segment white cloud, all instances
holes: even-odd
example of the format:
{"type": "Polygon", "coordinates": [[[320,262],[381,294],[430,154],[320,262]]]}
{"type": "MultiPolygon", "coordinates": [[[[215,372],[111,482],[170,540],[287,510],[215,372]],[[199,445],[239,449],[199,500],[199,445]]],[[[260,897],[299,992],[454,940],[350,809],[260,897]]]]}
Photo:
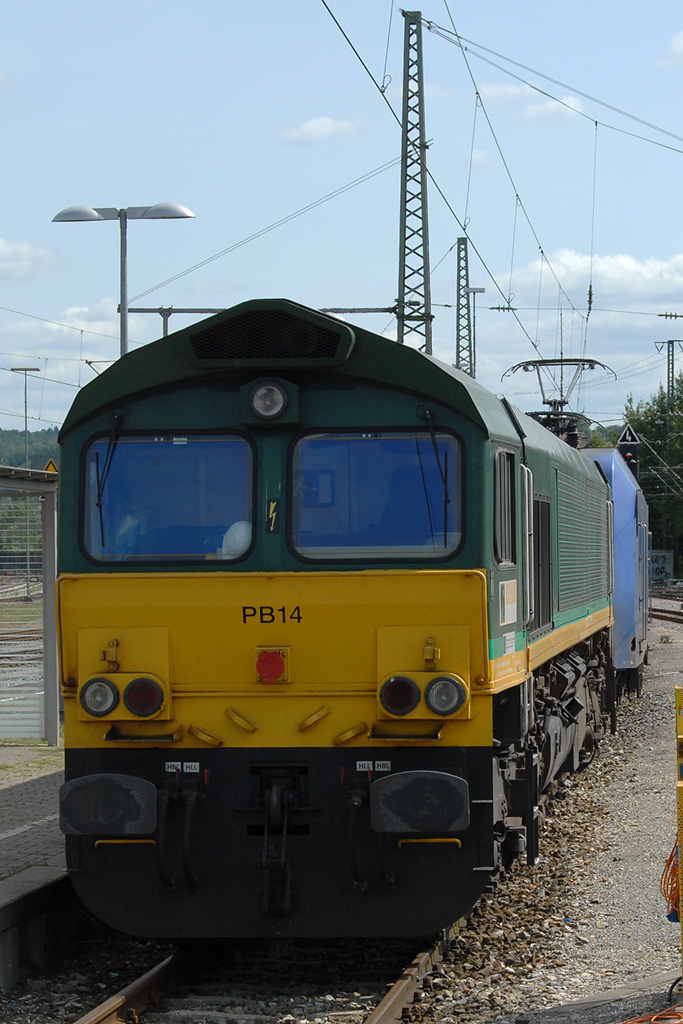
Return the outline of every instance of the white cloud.
{"type": "Polygon", "coordinates": [[[295,143],[316,141],[333,136],[350,136],[358,134],[358,122],[350,120],[336,120],[328,116],[322,116],[309,120],[298,127],[286,130],[281,134],[285,141],[295,143]]]}
{"type": "MultiPolygon", "coordinates": [[[[640,260],[627,254],[597,255],[591,260],[587,254],[581,254],[569,249],[560,249],[548,256],[548,261],[565,288],[570,294],[577,288],[587,285],[592,269],[593,287],[596,304],[604,305],[607,298],[613,305],[616,300],[620,309],[641,308],[667,301],[680,302],[680,296],[683,292],[683,254],[675,255],[666,260],[652,258],[640,260]]],[[[515,285],[518,292],[521,287],[537,287],[540,264],[536,259],[519,273],[515,272],[515,285]]]]}
{"type": "Polygon", "coordinates": [[[3,428],[17,427],[23,418],[23,382],[7,369],[13,365],[35,366],[41,368],[39,372],[28,376],[28,417],[31,430],[62,422],[78,388],[89,381],[118,356],[118,320],[115,300],[104,300],[89,309],[76,307],[55,313],[55,322],[27,317],[15,317],[6,321],[0,328],[0,363],[6,372],[0,372],[0,408],[4,414],[1,418],[3,428]],[[66,323],[77,329],[67,329],[66,323]]]}
{"type": "MultiPolygon", "coordinates": [[[[214,277],[198,275],[187,280],[185,286],[188,292],[197,293],[206,295],[210,294],[221,297],[215,301],[211,302],[211,308],[227,309],[241,298],[244,286],[239,279],[227,277],[214,277]]],[[[208,306],[208,302],[202,304],[208,306]]]]}
{"type": "Polygon", "coordinates": [[[103,299],[89,307],[70,307],[63,311],[58,318],[60,322],[72,328],[94,333],[117,336],[119,328],[119,319],[117,311],[117,303],[112,299],[103,299]]]}
{"type": "MultiPolygon", "coordinates": [[[[506,394],[514,404],[528,410],[542,407],[536,374],[503,375],[510,367],[525,360],[560,356],[590,358],[605,364],[618,374],[617,379],[600,369],[584,374],[571,403],[574,408],[591,410],[590,415],[608,422],[620,420],[629,391],[637,399],[649,399],[666,379],[666,354],[657,347],[667,337],[680,337],[674,324],[667,327],[660,315],[667,312],[683,313],[680,297],[683,293],[683,252],[665,259],[633,257],[625,252],[591,256],[565,247],[547,254],[547,261],[578,311],[574,314],[565,298],[558,299],[558,285],[547,265],[536,258],[514,269],[512,282],[514,314],[495,309],[504,303],[492,282],[486,282],[486,294],[477,296],[476,313],[477,379],[491,391],[506,394]],[[592,279],[593,307],[587,324],[585,320],[588,285],[592,279]],[[531,344],[537,342],[540,350],[536,351],[531,344]]],[[[435,354],[452,364],[455,352],[449,324],[445,330],[446,340],[438,338],[438,332],[445,329],[440,318],[435,333],[435,354]]],[[[501,267],[497,279],[506,292],[509,279],[509,268],[501,267]]],[[[435,302],[442,301],[437,286],[435,302]]]]}
{"type": "Polygon", "coordinates": [[[517,103],[522,100],[526,105],[519,116],[526,120],[547,118],[570,117],[583,112],[583,105],[578,97],[569,95],[556,99],[549,97],[542,99],[544,94],[528,85],[520,83],[486,83],[480,87],[479,92],[484,102],[499,103],[517,103]]]}
{"type": "Polygon", "coordinates": [[[658,65],[664,67],[671,66],[675,66],[683,64],[683,32],[679,32],[673,38],[666,53],[657,61],[658,65]]]}
{"type": "Polygon", "coordinates": [[[426,99],[446,99],[454,97],[456,95],[453,90],[445,88],[436,82],[430,81],[424,83],[423,90],[423,94],[426,99]]]}
{"type": "Polygon", "coordinates": [[[583,105],[577,97],[569,95],[556,100],[548,99],[542,103],[532,104],[526,107],[519,116],[525,120],[549,119],[571,117],[583,112],[583,105]]]}
{"type": "MultiPolygon", "coordinates": [[[[587,331],[588,349],[585,354],[606,363],[619,373],[620,380],[610,387],[612,394],[620,393],[622,405],[629,389],[648,396],[656,390],[659,377],[648,380],[644,374],[626,384],[631,371],[625,377],[622,371],[643,359],[661,368],[654,344],[667,336],[662,314],[681,311],[680,297],[683,292],[683,253],[665,259],[639,259],[624,253],[591,256],[568,249],[559,249],[547,255],[547,265],[536,259],[515,269],[512,278],[513,304],[528,333],[541,343],[540,357],[559,355],[558,347],[562,337],[565,355],[577,355],[579,343],[587,331]],[[592,281],[593,304],[589,322],[585,321],[589,285],[592,281]],[[564,296],[559,299],[556,277],[578,313],[573,312],[564,296]]],[[[486,347],[501,374],[505,368],[501,364],[507,359],[507,366],[532,356],[531,346],[510,314],[486,316],[486,307],[502,305],[492,287],[477,303],[477,323],[483,332],[485,324],[492,332],[486,347]],[[501,356],[510,339],[515,355],[501,356]]],[[[501,270],[497,280],[506,291],[509,271],[501,270]]],[[[487,385],[493,390],[500,387],[490,378],[487,385]]]]}
{"type": "Polygon", "coordinates": [[[519,99],[528,100],[537,94],[531,87],[524,84],[502,83],[484,83],[479,89],[480,96],[485,100],[495,102],[508,102],[515,101],[519,99]]]}
{"type": "Polygon", "coordinates": [[[0,237],[0,278],[10,280],[26,280],[35,279],[53,271],[57,265],[58,260],[54,251],[47,248],[37,247],[27,242],[10,242],[0,237]]]}

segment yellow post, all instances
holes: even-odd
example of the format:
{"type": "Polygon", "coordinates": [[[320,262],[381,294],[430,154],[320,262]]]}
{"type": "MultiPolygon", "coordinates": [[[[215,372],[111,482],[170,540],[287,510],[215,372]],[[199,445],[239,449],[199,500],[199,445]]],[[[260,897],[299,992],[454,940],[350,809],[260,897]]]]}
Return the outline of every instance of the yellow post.
{"type": "MultiPolygon", "coordinates": [[[[677,834],[679,846],[678,865],[679,893],[683,893],[683,859],[680,845],[683,838],[683,687],[675,686],[676,712],[677,761],[678,765],[677,794],[677,810],[678,830],[677,834]]],[[[683,913],[679,913],[681,920],[681,938],[682,960],[683,966],[683,913]]]]}

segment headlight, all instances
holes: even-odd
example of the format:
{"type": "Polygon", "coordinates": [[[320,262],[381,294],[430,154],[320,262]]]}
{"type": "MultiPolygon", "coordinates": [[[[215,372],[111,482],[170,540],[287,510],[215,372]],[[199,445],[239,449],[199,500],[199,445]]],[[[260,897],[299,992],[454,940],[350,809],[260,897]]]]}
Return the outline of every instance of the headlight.
{"type": "Polygon", "coordinates": [[[162,706],[164,699],[164,692],[157,682],[147,677],[139,677],[128,684],[124,692],[124,702],[128,710],[137,716],[146,717],[156,713],[162,706]]]}
{"type": "Polygon", "coordinates": [[[253,412],[262,419],[271,420],[277,418],[286,410],[288,403],[288,397],[286,391],[278,384],[274,382],[262,382],[254,387],[250,394],[250,405],[253,412]]]}
{"type": "Polygon", "coordinates": [[[449,677],[444,676],[433,678],[427,686],[425,693],[425,702],[433,713],[444,716],[454,714],[463,707],[467,700],[467,692],[462,683],[449,677]]]}
{"type": "Polygon", "coordinates": [[[79,697],[81,705],[88,714],[99,717],[106,715],[116,708],[119,701],[119,694],[117,689],[109,680],[102,678],[95,678],[86,683],[81,690],[79,697]]]}
{"type": "Polygon", "coordinates": [[[415,682],[408,677],[400,676],[392,676],[382,685],[379,696],[381,704],[385,711],[393,715],[404,715],[414,710],[420,699],[420,692],[415,682]]]}

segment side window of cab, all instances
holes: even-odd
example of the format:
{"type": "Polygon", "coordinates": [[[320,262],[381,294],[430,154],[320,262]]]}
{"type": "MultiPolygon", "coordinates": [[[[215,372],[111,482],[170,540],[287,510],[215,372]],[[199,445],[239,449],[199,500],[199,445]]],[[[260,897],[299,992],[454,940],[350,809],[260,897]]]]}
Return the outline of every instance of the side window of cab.
{"type": "Polygon", "coordinates": [[[499,448],[494,455],[494,551],[497,562],[501,565],[512,565],[516,563],[515,537],[515,479],[514,475],[515,461],[514,452],[499,448]]]}

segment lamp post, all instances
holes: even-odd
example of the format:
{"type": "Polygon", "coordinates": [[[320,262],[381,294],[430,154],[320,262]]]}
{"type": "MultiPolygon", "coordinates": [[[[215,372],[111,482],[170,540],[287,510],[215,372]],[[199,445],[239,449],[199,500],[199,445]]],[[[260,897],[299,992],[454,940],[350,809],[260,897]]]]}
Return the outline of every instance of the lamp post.
{"type": "Polygon", "coordinates": [[[485,293],[485,288],[481,287],[477,288],[468,286],[467,291],[472,299],[472,377],[476,378],[476,295],[485,293]]]}
{"type": "Polygon", "coordinates": [[[64,209],[53,218],[53,222],[64,222],[118,220],[120,225],[120,355],[125,355],[128,351],[128,300],[127,277],[127,224],[129,219],[167,219],[194,218],[195,214],[185,207],[175,203],[166,202],[150,206],[120,209],[114,208],[94,208],[87,206],[75,206],[64,209]]]}
{"type": "MultiPolygon", "coordinates": [[[[27,376],[29,372],[39,372],[39,367],[20,367],[11,367],[12,372],[24,373],[24,423],[25,445],[25,468],[29,470],[28,441],[27,389],[27,376]]],[[[30,514],[29,495],[27,491],[25,496],[26,544],[26,594],[24,600],[29,603],[32,599],[30,595],[30,514]]]]}

